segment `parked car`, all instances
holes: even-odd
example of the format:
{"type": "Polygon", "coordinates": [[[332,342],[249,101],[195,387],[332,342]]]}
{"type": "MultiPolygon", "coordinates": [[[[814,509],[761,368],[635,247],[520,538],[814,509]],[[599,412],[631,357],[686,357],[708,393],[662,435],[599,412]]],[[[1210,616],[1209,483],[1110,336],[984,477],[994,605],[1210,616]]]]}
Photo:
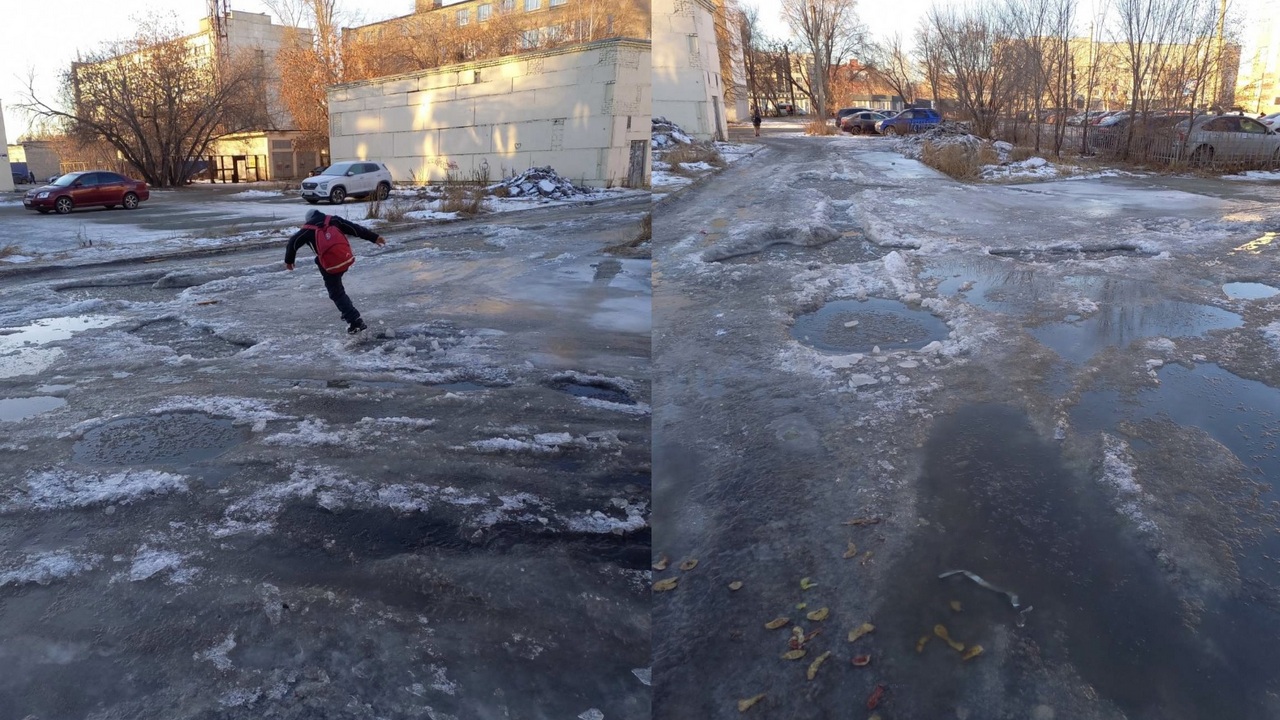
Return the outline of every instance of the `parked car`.
{"type": "Polygon", "coordinates": [[[327,168],[327,166],[317,166],[311,170],[308,174],[308,176],[316,176],[322,174],[327,168]]]}
{"type": "Polygon", "coordinates": [[[384,164],[364,161],[348,161],[335,163],[324,169],[321,174],[310,177],[301,183],[301,194],[308,204],[315,204],[324,198],[332,204],[340,204],[348,197],[363,198],[374,196],[379,200],[384,199],[389,195],[392,185],[392,176],[384,164]]]}
{"type": "Polygon", "coordinates": [[[1280,112],[1276,112],[1264,116],[1259,119],[1259,121],[1270,129],[1280,129],[1280,112]]]}
{"type": "Polygon", "coordinates": [[[851,134],[873,134],[877,132],[875,124],[890,117],[877,111],[864,111],[847,115],[841,120],[840,129],[851,134]]]}
{"type": "Polygon", "coordinates": [[[1095,149],[1110,152],[1117,152],[1123,149],[1126,143],[1131,142],[1130,152],[1141,157],[1170,157],[1177,142],[1175,126],[1178,122],[1188,119],[1190,112],[1180,113],[1161,111],[1137,115],[1137,123],[1130,136],[1130,126],[1135,120],[1131,111],[1123,111],[1101,121],[1090,134],[1090,142],[1095,149]]]}
{"type": "Polygon", "coordinates": [[[892,117],[876,122],[874,126],[876,132],[888,135],[897,135],[920,132],[936,126],[941,123],[941,116],[936,110],[927,108],[917,108],[904,110],[892,117]]]}
{"type": "Polygon", "coordinates": [[[75,172],[62,175],[49,184],[29,191],[24,196],[23,205],[44,215],[52,211],[65,215],[77,207],[100,206],[110,209],[119,206],[132,210],[137,208],[140,203],[149,199],[149,188],[145,182],[133,180],[113,172],[97,170],[82,172],[75,172]]]}
{"type": "Polygon", "coordinates": [[[1250,117],[1238,115],[1201,116],[1193,121],[1183,120],[1176,125],[1177,141],[1175,148],[1178,157],[1185,158],[1193,165],[1260,163],[1272,167],[1280,167],[1280,133],[1250,117]]]}
{"type": "Polygon", "coordinates": [[[842,120],[846,116],[863,112],[873,112],[873,109],[869,108],[845,108],[837,110],[833,116],[835,127],[838,129],[842,129],[842,120]]]}
{"type": "Polygon", "coordinates": [[[796,108],[794,104],[790,103],[779,103],[776,105],[779,116],[786,115],[796,115],[796,108]]]}
{"type": "Polygon", "coordinates": [[[1104,114],[1103,111],[1089,111],[1070,116],[1065,120],[1068,126],[1078,127],[1087,124],[1094,124],[1095,120],[1104,114]]]}

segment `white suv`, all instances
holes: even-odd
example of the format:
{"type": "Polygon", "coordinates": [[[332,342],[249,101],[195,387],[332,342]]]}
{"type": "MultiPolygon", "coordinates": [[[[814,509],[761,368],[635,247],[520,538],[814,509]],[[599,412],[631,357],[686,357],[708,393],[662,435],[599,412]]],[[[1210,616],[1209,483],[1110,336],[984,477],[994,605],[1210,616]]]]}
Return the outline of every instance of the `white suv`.
{"type": "Polygon", "coordinates": [[[381,163],[358,161],[345,161],[332,164],[318,175],[310,177],[301,183],[301,194],[308,204],[316,204],[322,199],[326,199],[332,204],[340,204],[349,196],[359,198],[374,196],[379,200],[384,199],[389,195],[392,185],[392,177],[388,169],[381,163]]]}

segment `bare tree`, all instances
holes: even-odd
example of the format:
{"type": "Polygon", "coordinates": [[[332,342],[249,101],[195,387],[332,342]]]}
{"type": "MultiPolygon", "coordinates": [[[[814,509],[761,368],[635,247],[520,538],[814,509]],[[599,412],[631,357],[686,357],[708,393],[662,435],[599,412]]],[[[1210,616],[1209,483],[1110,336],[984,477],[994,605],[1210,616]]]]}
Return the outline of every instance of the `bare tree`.
{"type": "Polygon", "coordinates": [[[35,117],[63,122],[70,135],[83,145],[105,140],[150,184],[161,187],[179,185],[187,179],[192,161],[205,155],[213,141],[220,136],[269,126],[264,80],[265,69],[256,54],[218,56],[179,31],[176,20],[140,22],[134,37],[108,43],[63,73],[62,103],[39,97],[30,83],[23,107],[35,117]]]}
{"type": "Polygon", "coordinates": [[[961,109],[972,120],[974,133],[983,136],[992,136],[999,115],[1011,99],[1013,85],[1011,81],[1016,65],[1008,40],[1007,21],[991,1],[980,5],[966,6],[962,12],[951,6],[945,8],[935,5],[926,16],[932,28],[932,39],[941,55],[945,71],[951,80],[961,109]]]}
{"type": "Polygon", "coordinates": [[[952,84],[947,68],[947,64],[937,32],[928,17],[921,19],[916,31],[916,52],[917,60],[923,72],[924,81],[928,86],[933,106],[939,108],[943,94],[948,91],[952,84]]]}
{"type": "Polygon", "coordinates": [[[903,36],[899,33],[895,33],[885,43],[874,47],[871,55],[873,59],[867,70],[874,79],[887,86],[905,102],[909,105],[915,102],[917,89],[921,83],[919,70],[904,45],[903,36]]]}
{"type": "Polygon", "coordinates": [[[811,56],[811,65],[805,66],[802,62],[801,82],[811,100],[815,114],[829,115],[829,86],[832,70],[842,65],[862,46],[864,33],[855,16],[855,0],[782,0],[781,10],[783,18],[811,56]]]}
{"type": "Polygon", "coordinates": [[[735,80],[735,70],[733,58],[739,55],[745,56],[740,26],[743,21],[743,13],[736,0],[717,0],[714,24],[719,54],[720,71],[723,81],[723,100],[726,107],[736,103],[738,91],[738,87],[735,80]]]}
{"type": "Polygon", "coordinates": [[[301,134],[295,144],[299,150],[328,150],[329,126],[327,88],[339,82],[342,78],[340,25],[351,17],[339,9],[338,0],[264,0],[265,5],[287,26],[276,60],[281,78],[280,88],[281,99],[301,134]]]}

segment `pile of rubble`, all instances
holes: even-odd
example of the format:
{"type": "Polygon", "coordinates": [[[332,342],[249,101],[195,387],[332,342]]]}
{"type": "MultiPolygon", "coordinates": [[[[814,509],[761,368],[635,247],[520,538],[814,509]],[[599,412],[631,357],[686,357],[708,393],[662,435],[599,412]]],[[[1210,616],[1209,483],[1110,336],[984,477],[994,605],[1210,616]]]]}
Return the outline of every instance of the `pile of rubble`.
{"type": "Polygon", "coordinates": [[[532,168],[520,174],[488,187],[487,190],[492,194],[503,195],[500,189],[504,189],[507,197],[531,197],[538,196],[550,199],[566,199],[583,195],[590,195],[593,191],[587,188],[577,186],[561,176],[550,166],[532,168]]]}
{"type": "Polygon", "coordinates": [[[694,144],[694,139],[688,135],[676,124],[663,117],[652,117],[651,144],[652,149],[657,150],[665,149],[678,145],[694,144]]]}

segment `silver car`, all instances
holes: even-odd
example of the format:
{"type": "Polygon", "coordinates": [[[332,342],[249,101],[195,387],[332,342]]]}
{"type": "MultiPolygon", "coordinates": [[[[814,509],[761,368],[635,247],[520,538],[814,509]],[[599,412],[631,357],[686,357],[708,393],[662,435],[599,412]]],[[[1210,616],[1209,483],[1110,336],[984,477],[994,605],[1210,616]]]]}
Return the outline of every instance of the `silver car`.
{"type": "Polygon", "coordinates": [[[1180,156],[1187,159],[1192,165],[1205,166],[1212,164],[1259,164],[1270,167],[1280,167],[1280,134],[1252,118],[1240,115],[1224,115],[1198,118],[1188,127],[1186,120],[1176,126],[1177,136],[1177,150],[1180,156]]]}
{"type": "Polygon", "coordinates": [[[309,177],[301,183],[300,194],[307,203],[315,204],[321,200],[327,200],[332,204],[340,204],[348,197],[362,198],[373,196],[380,200],[386,199],[392,188],[392,176],[384,164],[364,161],[346,161],[332,164],[317,175],[309,177]]]}

